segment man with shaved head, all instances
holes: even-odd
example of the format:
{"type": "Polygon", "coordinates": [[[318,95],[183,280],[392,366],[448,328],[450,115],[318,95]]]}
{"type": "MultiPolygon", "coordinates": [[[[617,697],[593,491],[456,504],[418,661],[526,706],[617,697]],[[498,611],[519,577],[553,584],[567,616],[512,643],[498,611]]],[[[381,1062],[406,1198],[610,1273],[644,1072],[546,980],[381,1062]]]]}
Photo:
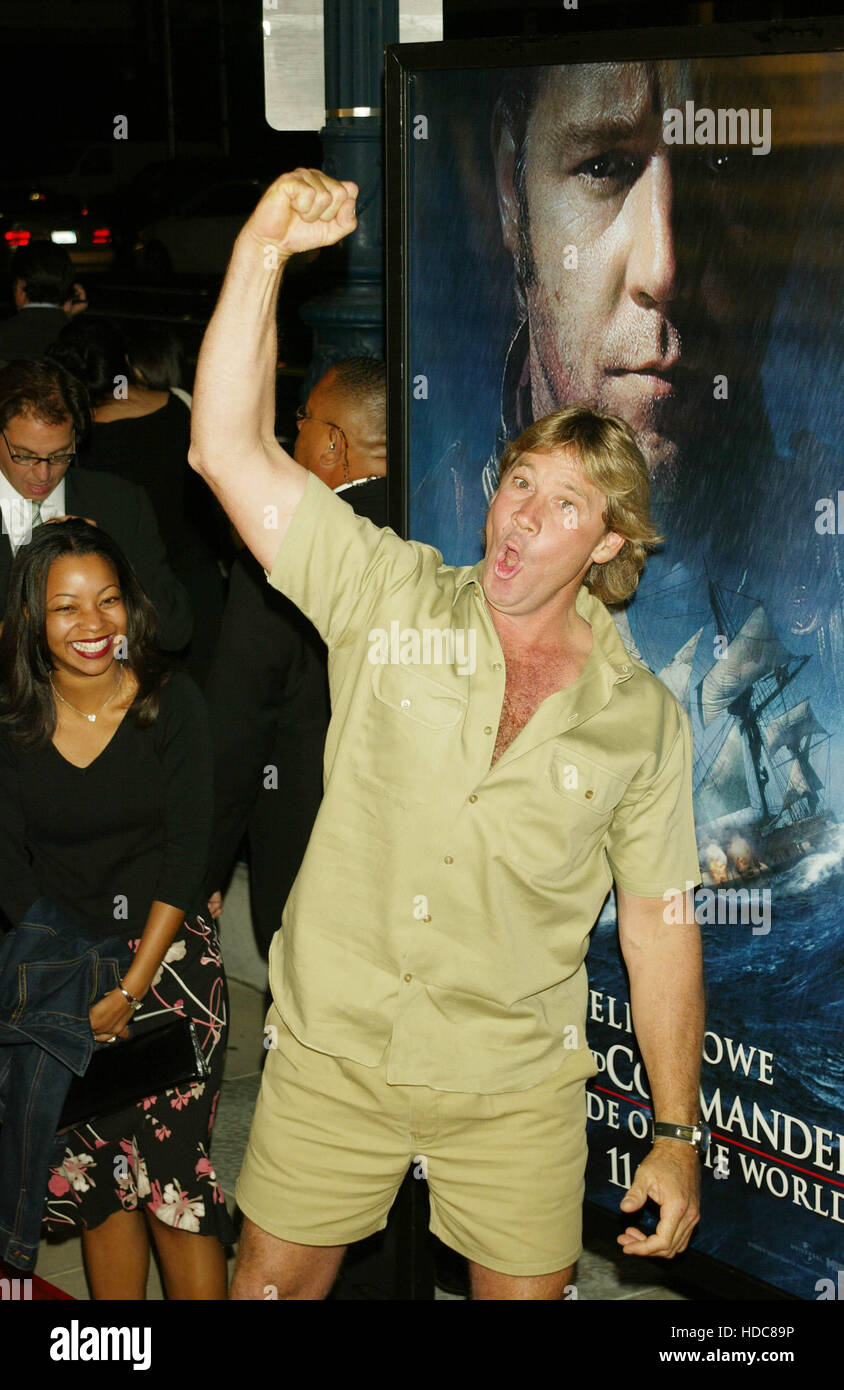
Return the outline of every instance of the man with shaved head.
{"type": "MultiPolygon", "coordinates": [[[[215,831],[212,841],[207,888],[214,915],[222,910],[221,891],[229,879],[239,845],[248,834],[252,923],[262,953],[266,955],[306,848],[322,795],[323,748],[330,716],[325,645],[313,626],[287,598],[267,584],[262,568],[247,549],[242,549],[233,564],[226,609],[207,691],[215,745],[215,831]]],[[[376,525],[386,525],[386,364],[377,358],[357,357],[336,362],[316,383],[297,413],[297,434],[293,458],[376,525]]]]}
{"type": "MultiPolygon", "coordinates": [[[[333,490],[338,491],[386,476],[386,366],[381,360],[369,357],[355,357],[335,363],[315,385],[303,406],[297,412],[298,436],[293,457],[333,490]]],[[[382,485],[369,494],[380,497],[384,490],[382,485]]],[[[364,494],[356,490],[353,505],[364,494]]]]}

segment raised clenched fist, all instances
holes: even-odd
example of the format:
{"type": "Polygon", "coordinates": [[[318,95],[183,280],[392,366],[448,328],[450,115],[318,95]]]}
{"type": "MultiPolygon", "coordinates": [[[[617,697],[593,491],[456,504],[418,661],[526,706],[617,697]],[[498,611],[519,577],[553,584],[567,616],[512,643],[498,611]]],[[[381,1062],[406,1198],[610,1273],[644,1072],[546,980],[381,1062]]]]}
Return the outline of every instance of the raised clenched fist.
{"type": "Polygon", "coordinates": [[[249,235],[265,246],[274,246],[284,259],[298,252],[313,250],[336,243],[356,227],[355,200],[359,189],[353,182],[339,181],[317,170],[299,168],[278,178],[267,190],[244,228],[244,235],[249,235]]]}

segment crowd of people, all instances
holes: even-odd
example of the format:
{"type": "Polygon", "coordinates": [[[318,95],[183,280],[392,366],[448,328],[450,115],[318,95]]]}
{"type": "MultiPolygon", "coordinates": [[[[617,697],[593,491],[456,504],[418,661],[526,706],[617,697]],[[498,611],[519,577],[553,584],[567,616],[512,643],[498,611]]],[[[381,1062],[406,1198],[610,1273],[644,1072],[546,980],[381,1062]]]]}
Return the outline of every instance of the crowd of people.
{"type": "Polygon", "coordinates": [[[655,1138],[621,1205],[629,1216],[654,1198],[662,1214],[654,1235],[630,1225],[619,1239],[627,1254],[672,1256],[685,1248],[697,1219],[700,1152],[697,1081],[702,1035],[700,943],[690,898],[665,932],[665,902],[697,879],[688,721],[671,693],[626,651],[605,606],[630,596],[658,534],[648,515],[648,467],[625,423],[574,405],[537,422],[506,448],[486,524],[486,558],[472,569],[444,566],[437,551],[386,530],[386,367],[365,357],[335,363],[298,410],[292,457],[278,441],[275,414],[276,292],[289,257],[337,242],[355,229],[355,186],[303,170],[276,180],[241,233],[198,363],[193,406],[177,390],[171,344],[149,332],[125,341],[116,325],[69,314],[66,275],[47,292],[28,262],[15,283],[19,317],[50,311],[51,338],[0,367],[0,903],[12,928],[0,944],[0,1045],[14,1043],[0,1072],[0,1259],[31,1269],[43,1227],[79,1226],[94,1298],[143,1298],[152,1236],[170,1299],[225,1298],[225,1249],[234,1233],[209,1150],[230,1016],[217,925],[232,860],[249,836],[254,924],[270,959],[270,1049],[236,1200],[244,1217],[232,1298],[325,1298],[349,1244],[382,1229],[414,1152],[425,1152],[433,1232],[467,1259],[474,1298],[563,1298],[579,1253],[585,1158],[585,1082],[596,1068],[585,1039],[585,952],[589,933],[613,879],[637,1033],[654,1093],[655,1138]],[[190,1019],[198,1071],[178,1078],[149,1050],[141,1093],[66,1115],[71,1072],[164,1036],[160,1024],[190,1019]],[[372,632],[472,631],[472,673],[446,657],[431,671],[373,660],[372,632]]]}
{"type": "MultiPolygon", "coordinates": [[[[188,464],[191,397],[182,387],[181,351],[176,336],[158,325],[135,325],[127,337],[115,321],[78,313],[87,302],[63,250],[44,242],[19,252],[14,269],[15,316],[0,324],[0,611],[0,817],[0,904],[7,929],[49,917],[60,958],[92,942],[101,960],[116,935],[132,963],[89,1012],[92,1037],[101,1045],[155,1031],[168,1013],[183,1014],[186,994],[193,1003],[207,1065],[204,1080],[97,1115],[41,1151],[47,1191],[21,1213],[8,1151],[0,1168],[11,1179],[0,1205],[0,1258],[31,1268],[43,1215],[47,1231],[81,1225],[87,1277],[94,1298],[143,1298],[152,1233],[169,1298],[225,1298],[225,1247],[235,1236],[208,1154],[230,1019],[216,920],[238,854],[249,853],[255,933],[265,955],[306,846],[321,795],[322,750],[330,715],[324,645],[297,609],[268,586],[208,489],[188,464]],[[284,769],[282,786],[265,786],[266,764],[284,769]]],[[[297,415],[296,457],[380,526],[386,524],[386,371],[376,358],[340,361],[320,380],[297,415]]],[[[11,979],[13,929],[1,965],[11,979]]]]}

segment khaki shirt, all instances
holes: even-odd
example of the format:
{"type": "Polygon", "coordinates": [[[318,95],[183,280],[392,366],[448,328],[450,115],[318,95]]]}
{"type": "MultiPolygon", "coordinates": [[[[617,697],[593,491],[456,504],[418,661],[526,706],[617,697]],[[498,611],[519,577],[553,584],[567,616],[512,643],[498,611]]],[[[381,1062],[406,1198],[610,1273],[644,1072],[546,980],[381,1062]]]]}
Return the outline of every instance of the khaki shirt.
{"type": "Polygon", "coordinates": [[[577,682],[547,698],[496,763],[490,766],[505,694],[505,661],[475,567],[446,567],[439,552],[361,519],[312,474],[268,578],[313,621],[328,646],[332,717],[325,747],[325,793],[305,857],[271,946],[270,971],[275,1004],[293,1033],[308,1047],[374,1067],[389,1047],[387,1081],[482,1094],[526,1089],[563,1065],[583,1067],[587,986],[584,962],[590,933],[613,880],[633,894],[656,898],[699,881],[691,792],[691,737],[688,719],[667,687],[625,651],[607,608],[581,587],[575,607],[593,628],[593,649],[577,682]]]}

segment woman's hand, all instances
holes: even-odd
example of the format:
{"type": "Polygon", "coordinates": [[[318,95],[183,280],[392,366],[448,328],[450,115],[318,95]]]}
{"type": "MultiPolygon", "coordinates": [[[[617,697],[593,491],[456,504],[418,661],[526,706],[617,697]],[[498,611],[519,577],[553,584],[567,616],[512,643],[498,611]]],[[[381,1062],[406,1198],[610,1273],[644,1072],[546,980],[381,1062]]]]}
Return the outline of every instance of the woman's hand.
{"type": "Polygon", "coordinates": [[[221,892],[218,890],[211,895],[208,900],[208,911],[210,916],[215,920],[222,914],[223,908],[223,902],[221,892]]]}
{"type": "Polygon", "coordinates": [[[96,1042],[106,1042],[115,1037],[129,1038],[128,1022],[132,1019],[133,1010],[119,989],[114,989],[108,993],[89,1010],[89,1020],[96,1042]]]}

